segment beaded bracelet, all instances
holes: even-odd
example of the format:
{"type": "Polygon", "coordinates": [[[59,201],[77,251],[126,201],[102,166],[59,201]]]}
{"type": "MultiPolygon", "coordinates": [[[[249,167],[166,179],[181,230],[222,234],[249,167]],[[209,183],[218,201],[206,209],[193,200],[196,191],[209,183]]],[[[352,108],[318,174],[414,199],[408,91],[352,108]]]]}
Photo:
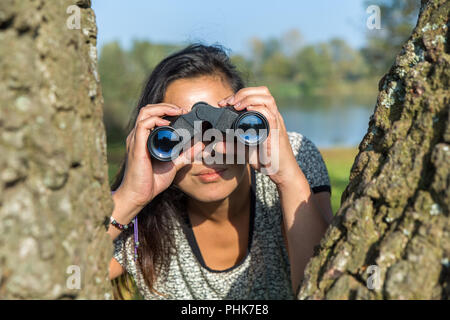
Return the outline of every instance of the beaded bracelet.
{"type": "MultiPolygon", "coordinates": [[[[133,226],[134,224],[134,260],[136,261],[138,257],[138,255],[137,250],[139,246],[138,231],[138,220],[137,216],[128,224],[127,225],[123,225],[119,223],[111,216],[110,218],[110,222],[112,225],[120,230],[125,230],[133,226]]],[[[107,224],[107,219],[105,219],[105,226],[107,230],[107,224]]],[[[116,192],[112,190],[111,195],[112,195],[116,192]]]]}
{"type": "Polygon", "coordinates": [[[122,230],[126,230],[134,226],[134,244],[135,242],[134,249],[134,260],[136,261],[138,257],[137,250],[139,246],[138,231],[138,220],[137,216],[128,224],[124,225],[119,223],[111,216],[110,219],[110,223],[115,227],[122,231],[122,230]]]}
{"type": "Polygon", "coordinates": [[[133,226],[133,222],[132,220],[129,224],[125,224],[125,225],[118,223],[111,215],[110,220],[110,222],[113,226],[122,231],[132,227],[133,226]]]}

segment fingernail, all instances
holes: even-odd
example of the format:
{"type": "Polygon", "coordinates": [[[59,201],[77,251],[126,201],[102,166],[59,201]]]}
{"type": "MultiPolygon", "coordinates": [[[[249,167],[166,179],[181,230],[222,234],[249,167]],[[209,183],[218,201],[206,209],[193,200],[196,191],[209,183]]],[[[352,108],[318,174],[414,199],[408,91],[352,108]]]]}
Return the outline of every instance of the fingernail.
{"type": "Polygon", "coordinates": [[[242,104],[239,102],[235,104],[234,107],[236,108],[240,106],[242,104]]]}
{"type": "Polygon", "coordinates": [[[218,104],[220,105],[224,103],[225,101],[225,99],[223,99],[219,101],[218,104]]]}
{"type": "Polygon", "coordinates": [[[229,98],[227,102],[230,104],[233,104],[234,100],[234,96],[233,96],[229,98]]]}

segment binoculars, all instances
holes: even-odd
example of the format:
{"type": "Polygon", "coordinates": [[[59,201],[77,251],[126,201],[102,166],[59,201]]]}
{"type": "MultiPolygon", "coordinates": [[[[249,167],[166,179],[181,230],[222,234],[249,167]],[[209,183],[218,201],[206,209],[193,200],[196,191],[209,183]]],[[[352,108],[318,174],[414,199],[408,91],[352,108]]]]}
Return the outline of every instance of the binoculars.
{"type": "Polygon", "coordinates": [[[159,126],[152,130],[147,141],[147,147],[151,156],[156,159],[162,161],[171,161],[177,157],[186,143],[190,142],[193,137],[198,134],[203,134],[202,129],[204,122],[221,133],[228,135],[231,133],[241,142],[245,145],[250,146],[258,145],[266,139],[269,133],[269,125],[265,116],[258,112],[245,110],[239,111],[235,110],[233,106],[221,107],[223,108],[214,107],[204,102],[196,102],[189,113],[178,116],[167,116],[163,118],[171,122],[168,126],[159,126]],[[197,121],[197,125],[193,125],[197,121]]]}

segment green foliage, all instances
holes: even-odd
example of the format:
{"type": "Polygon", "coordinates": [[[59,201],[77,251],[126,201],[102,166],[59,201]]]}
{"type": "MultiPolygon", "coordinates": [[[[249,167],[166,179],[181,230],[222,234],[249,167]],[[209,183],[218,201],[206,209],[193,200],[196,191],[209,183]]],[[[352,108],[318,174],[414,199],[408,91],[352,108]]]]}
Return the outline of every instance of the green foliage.
{"type": "MultiPolygon", "coordinates": [[[[230,56],[233,62],[241,72],[248,85],[267,85],[277,100],[292,101],[314,97],[331,97],[346,95],[349,87],[368,80],[368,67],[359,51],[352,49],[343,39],[334,39],[328,43],[321,43],[313,45],[303,46],[299,32],[291,31],[277,39],[273,38],[265,41],[255,38],[251,40],[251,59],[239,54],[230,56]]],[[[129,50],[124,50],[117,41],[105,44],[101,50],[99,62],[99,68],[103,89],[105,104],[105,113],[104,117],[109,141],[116,141],[123,140],[125,136],[125,128],[130,115],[138,100],[141,89],[145,80],[157,64],[168,55],[181,47],[173,45],[157,44],[146,41],[135,41],[129,50]]],[[[373,94],[370,90],[367,95],[373,94]]]]}
{"type": "MultiPolygon", "coordinates": [[[[373,4],[381,5],[382,31],[368,31],[368,46],[360,50],[352,48],[342,39],[336,38],[324,43],[304,44],[302,34],[296,29],[266,40],[255,37],[249,40],[249,55],[235,54],[231,55],[232,61],[241,72],[248,86],[267,85],[281,107],[285,105],[300,105],[306,100],[339,101],[351,100],[372,101],[376,94],[377,82],[385,71],[412,28],[412,21],[417,12],[418,1],[376,0],[373,4]]],[[[108,142],[125,141],[125,128],[132,110],[136,105],[144,82],[156,65],[166,56],[183,46],[168,44],[158,44],[147,41],[134,41],[129,49],[122,48],[118,42],[112,42],[102,46],[99,61],[99,70],[101,78],[105,103],[104,114],[108,142]]]]}
{"type": "Polygon", "coordinates": [[[331,81],[334,77],[335,72],[330,53],[326,44],[320,44],[322,45],[308,46],[302,49],[296,56],[295,74],[303,95],[309,96],[318,94],[320,89],[325,88],[332,84],[331,81]]]}
{"type": "MultiPolygon", "coordinates": [[[[291,30],[277,39],[271,38],[266,41],[256,38],[250,39],[250,58],[245,64],[254,76],[256,85],[267,85],[276,98],[284,100],[341,95],[346,95],[346,89],[351,85],[367,81],[374,85],[369,87],[376,87],[376,82],[370,77],[368,64],[361,52],[352,48],[342,39],[333,39],[328,42],[304,46],[300,32],[291,30]],[[287,90],[280,90],[280,86],[289,84],[287,90]],[[292,84],[297,88],[292,90],[292,84]]],[[[367,96],[374,95],[374,90],[367,90],[367,96]]]]}
{"type": "Polygon", "coordinates": [[[99,60],[99,71],[101,79],[105,104],[104,105],[104,117],[107,133],[108,142],[123,141],[125,137],[125,128],[131,113],[137,103],[142,86],[145,80],[157,64],[168,55],[180,48],[180,46],[160,44],[154,44],[147,41],[134,41],[130,50],[124,50],[117,41],[105,44],[102,48],[99,60]]]}
{"type": "Polygon", "coordinates": [[[387,72],[394,61],[395,57],[400,51],[403,44],[408,38],[412,31],[417,18],[420,6],[420,0],[365,0],[365,6],[376,5],[380,7],[381,21],[381,29],[367,30],[367,37],[368,45],[361,51],[367,61],[372,74],[381,77],[387,72]]]}
{"type": "Polygon", "coordinates": [[[282,80],[285,79],[289,79],[293,77],[292,62],[288,58],[280,52],[276,52],[269,57],[265,62],[262,67],[262,73],[267,77],[271,77],[282,80]]]}

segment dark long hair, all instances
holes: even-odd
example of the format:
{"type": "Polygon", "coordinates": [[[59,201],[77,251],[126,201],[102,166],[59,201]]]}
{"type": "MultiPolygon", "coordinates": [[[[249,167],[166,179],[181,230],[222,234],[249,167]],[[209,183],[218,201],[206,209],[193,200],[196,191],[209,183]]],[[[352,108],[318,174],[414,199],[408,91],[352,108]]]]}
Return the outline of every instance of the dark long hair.
{"type": "MultiPolygon", "coordinates": [[[[235,92],[244,87],[244,82],[239,72],[231,62],[225,50],[219,45],[208,46],[201,44],[193,44],[167,57],[156,66],[146,82],[137,106],[133,112],[127,130],[129,134],[134,127],[140,109],[148,104],[157,104],[163,101],[167,87],[172,82],[178,79],[194,78],[201,76],[220,76],[235,92]]],[[[172,185],[170,187],[158,195],[138,213],[139,229],[138,266],[142,273],[146,283],[152,292],[160,294],[153,287],[157,276],[164,274],[163,270],[167,270],[170,261],[170,257],[176,249],[174,243],[173,228],[173,219],[180,219],[186,204],[187,196],[177,188],[172,185]]],[[[111,187],[113,191],[119,187],[124,177],[126,156],[125,154],[123,161],[111,187]]]]}

